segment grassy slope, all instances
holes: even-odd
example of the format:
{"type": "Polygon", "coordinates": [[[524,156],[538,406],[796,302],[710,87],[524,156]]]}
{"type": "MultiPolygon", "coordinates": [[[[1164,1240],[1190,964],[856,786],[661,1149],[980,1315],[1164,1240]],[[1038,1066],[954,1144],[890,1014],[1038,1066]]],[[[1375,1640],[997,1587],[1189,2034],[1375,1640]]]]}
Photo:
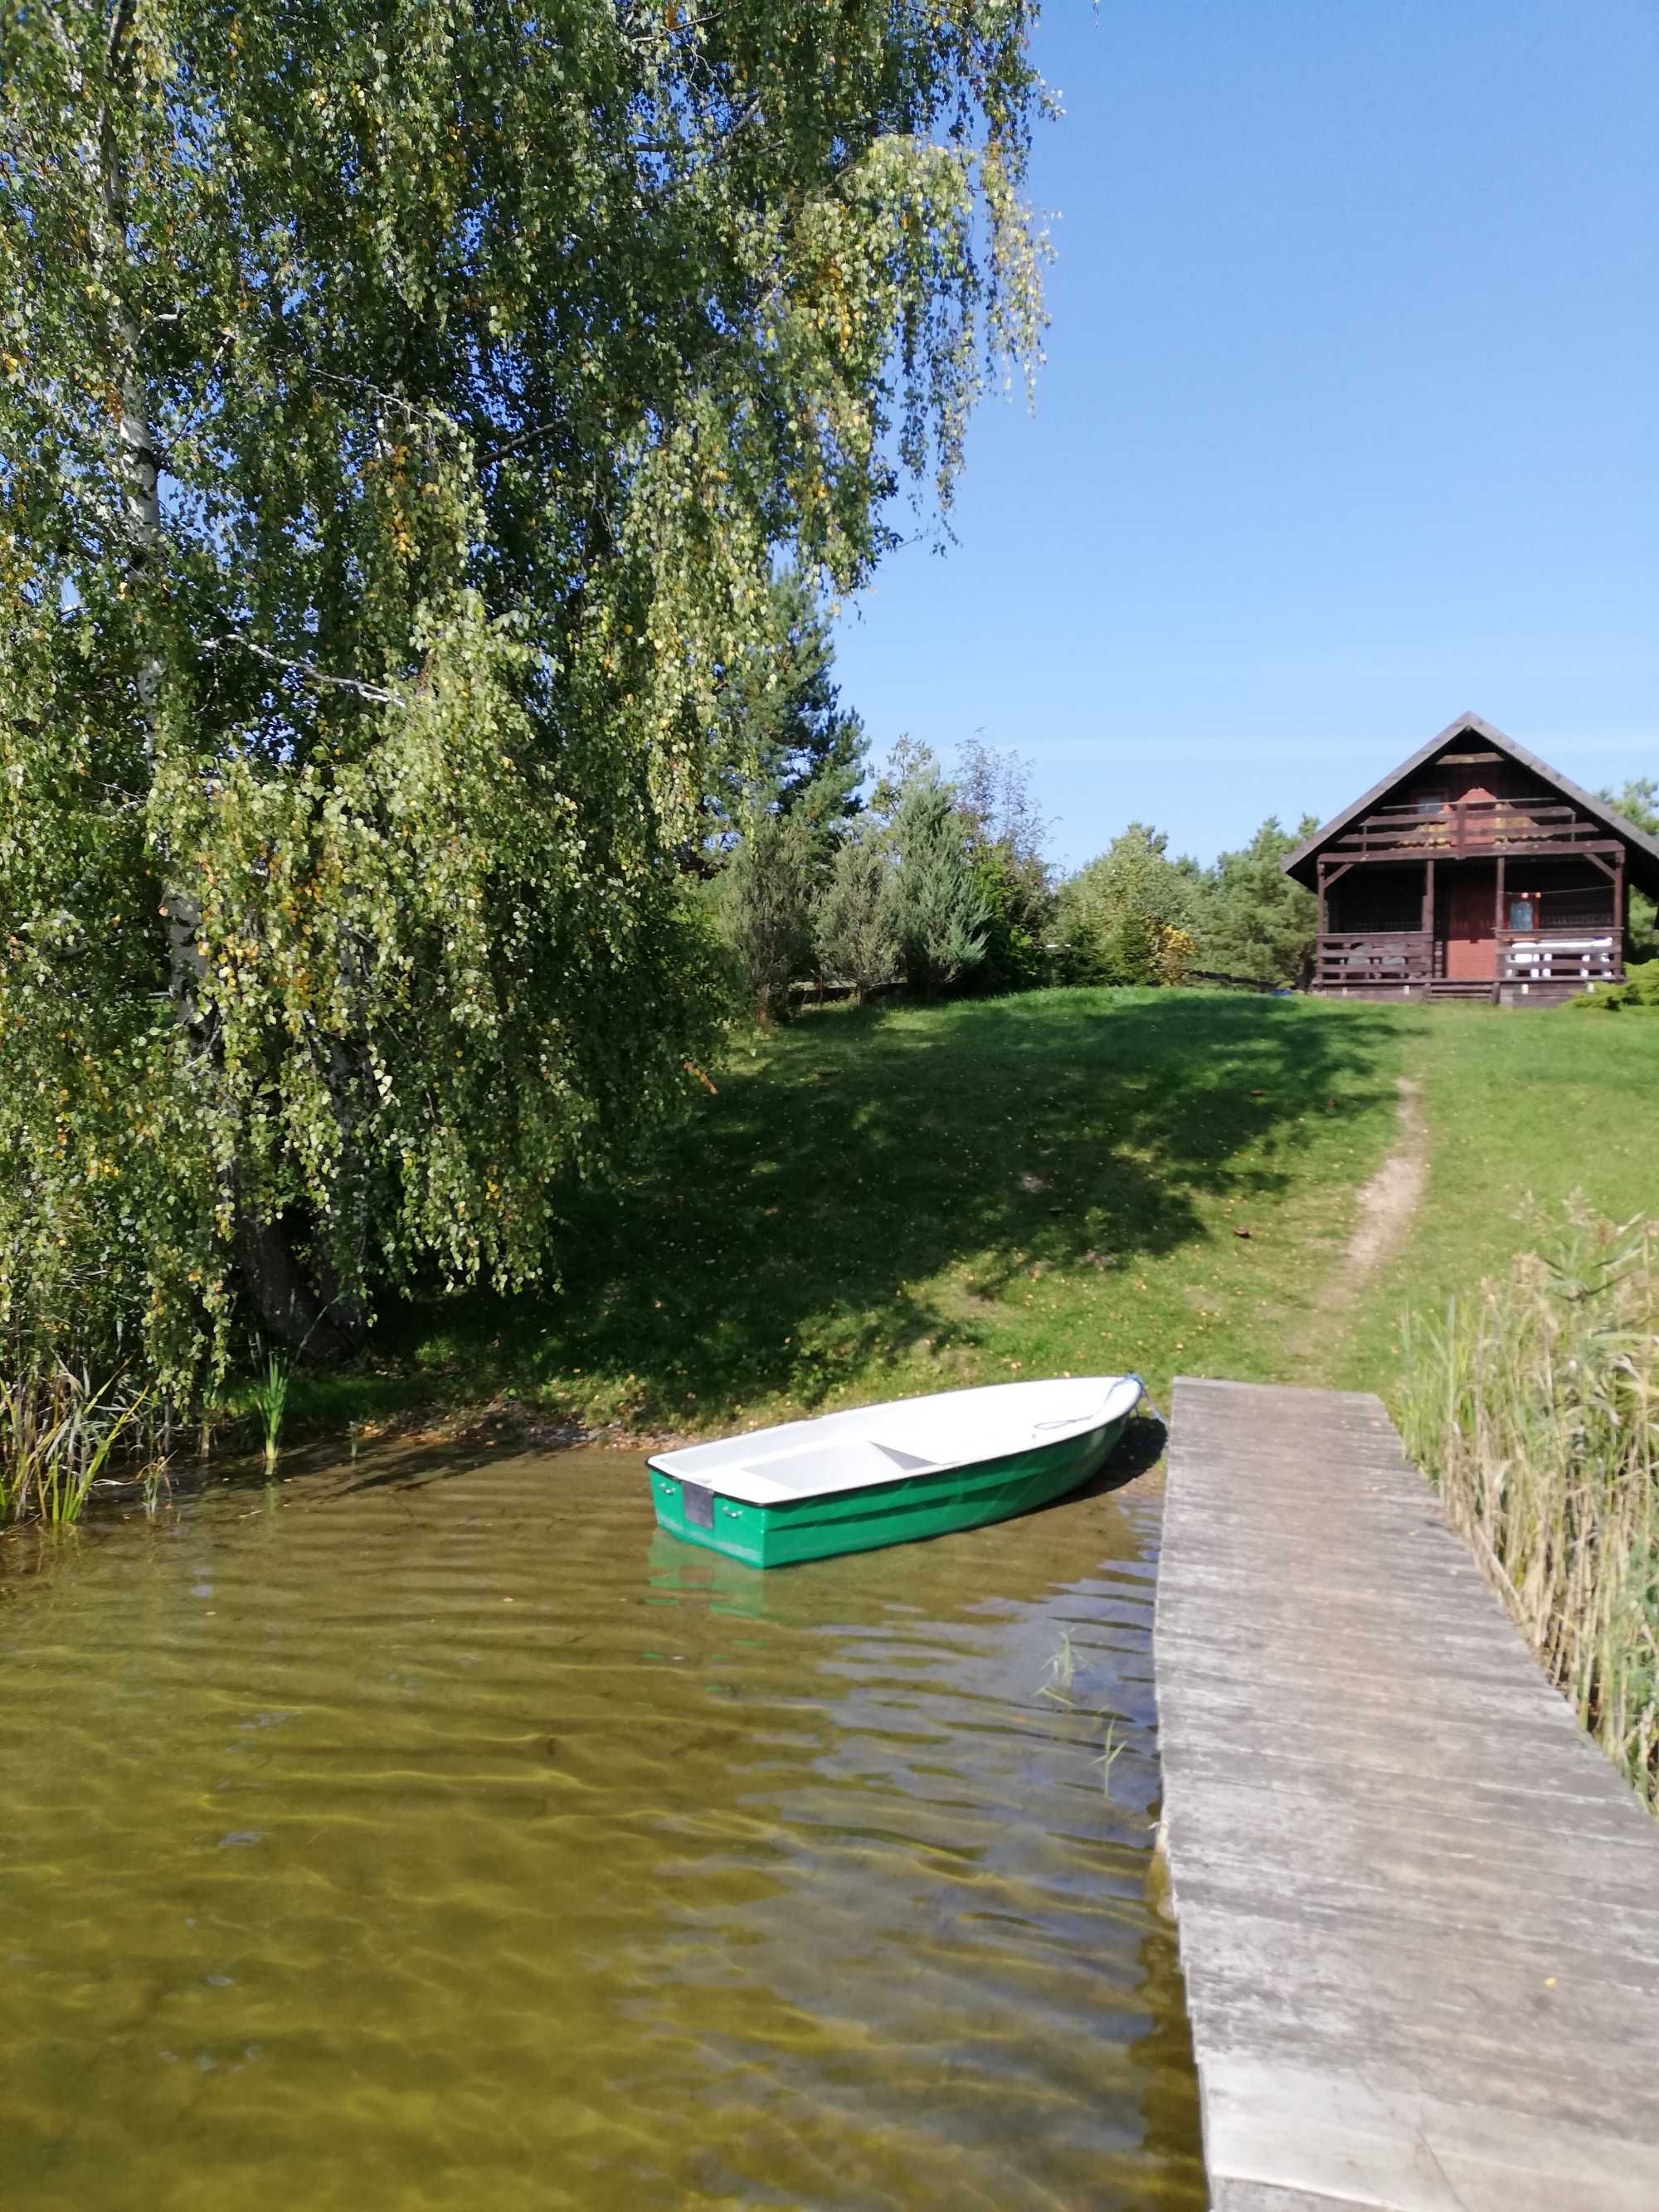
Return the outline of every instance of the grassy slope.
{"type": "Polygon", "coordinates": [[[1048,992],[1000,1001],[819,1012],[742,1054],[647,1171],[621,1193],[573,1207],[560,1296],[504,1304],[478,1301],[413,1319],[388,1340],[386,1376],[307,1384],[309,1410],[344,1416],[425,1398],[465,1402],[509,1389],[559,1415],[648,1429],[713,1431],[849,1401],[1046,1373],[1142,1370],[1157,1394],[1175,1370],[1272,1378],[1288,1336],[1306,1328],[1354,1216],[1354,1192],[1392,1135],[1395,1073],[1413,1021],[1389,1010],[1199,992],[1048,992]]]}
{"type": "Polygon", "coordinates": [[[1516,1251],[1537,1244],[1539,1221],[1575,1193],[1616,1219],[1659,1211],[1659,1018],[1641,1014],[1604,1017],[1570,1009],[1540,1013],[1444,1008],[1416,1018],[1407,1033],[1407,1066],[1420,1081],[1431,1137],[1427,1197],[1401,1249],[1363,1302],[1353,1330],[1333,1351],[1328,1381],[1388,1391],[1398,1365],[1401,1316],[1409,1305],[1439,1315],[1455,1291],[1503,1272],[1516,1251]]]}

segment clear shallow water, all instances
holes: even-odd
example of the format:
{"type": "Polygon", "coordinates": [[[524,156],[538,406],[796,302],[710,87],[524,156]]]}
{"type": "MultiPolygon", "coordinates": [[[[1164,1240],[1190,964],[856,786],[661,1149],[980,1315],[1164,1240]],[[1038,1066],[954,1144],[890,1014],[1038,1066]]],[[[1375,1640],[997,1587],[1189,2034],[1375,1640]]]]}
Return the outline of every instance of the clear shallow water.
{"type": "Polygon", "coordinates": [[[1150,1625],[1158,1503],[1143,1484],[971,1534],[763,1576],[678,1546],[654,1531],[641,1463],[615,1451],[386,1462],[210,1491],[162,1514],[0,1547],[0,2196],[10,2212],[236,2212],[599,2207],[1199,2208],[1206,2202],[1173,1932],[1146,1900],[1153,1765],[1150,1625]],[[1066,1629],[1075,1649],[1074,1715],[1036,1695],[1066,1629]],[[1102,1708],[1128,1747],[1101,1789],[1102,1708]]]}

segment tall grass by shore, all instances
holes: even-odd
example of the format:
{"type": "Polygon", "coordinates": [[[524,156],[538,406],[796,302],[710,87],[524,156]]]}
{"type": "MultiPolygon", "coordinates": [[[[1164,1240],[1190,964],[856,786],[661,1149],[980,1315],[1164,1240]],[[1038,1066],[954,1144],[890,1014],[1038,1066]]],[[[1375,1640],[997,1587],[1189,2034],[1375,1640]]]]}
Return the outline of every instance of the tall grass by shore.
{"type": "Polygon", "coordinates": [[[1451,1305],[1443,1322],[1410,1322],[1399,1400],[1402,1431],[1555,1683],[1656,1814],[1659,1813],[1659,1221],[1615,1224],[1572,1207],[1537,1250],[1516,1260],[1509,1276],[1451,1305]]]}
{"type": "Polygon", "coordinates": [[[58,1356],[37,1353],[0,1361],[0,1519],[37,1520],[64,1526],[78,1522],[95,1487],[118,1460],[132,1481],[145,1484],[158,1477],[166,1460],[165,1411],[158,1424],[152,1392],[118,1373],[99,1380],[58,1356]]]}

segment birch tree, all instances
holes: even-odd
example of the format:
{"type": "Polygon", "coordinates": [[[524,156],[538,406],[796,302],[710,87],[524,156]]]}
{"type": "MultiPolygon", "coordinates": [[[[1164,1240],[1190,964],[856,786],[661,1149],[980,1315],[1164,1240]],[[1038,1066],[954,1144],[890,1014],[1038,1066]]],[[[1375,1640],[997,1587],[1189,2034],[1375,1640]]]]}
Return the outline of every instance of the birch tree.
{"type": "Polygon", "coordinates": [[[313,1351],[349,1339],[386,1283],[520,1282],[556,1264],[550,1212],[560,1176],[600,1173],[678,1100],[712,1039],[718,967],[678,862],[696,845],[722,687],[767,640],[770,578],[786,556],[815,590],[854,587],[890,541],[902,478],[947,503],[976,392],[1036,356],[1038,258],[1020,199],[1036,87],[1022,0],[823,0],[823,4],[406,0],[0,0],[0,1295],[9,1325],[105,1348],[118,1332],[176,1383],[219,1357],[239,1314],[313,1351]]]}

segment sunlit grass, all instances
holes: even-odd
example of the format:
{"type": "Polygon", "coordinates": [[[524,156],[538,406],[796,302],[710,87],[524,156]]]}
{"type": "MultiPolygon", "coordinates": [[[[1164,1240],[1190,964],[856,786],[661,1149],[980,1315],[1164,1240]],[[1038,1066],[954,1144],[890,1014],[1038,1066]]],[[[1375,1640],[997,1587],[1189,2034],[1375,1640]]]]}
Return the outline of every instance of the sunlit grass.
{"type": "Polygon", "coordinates": [[[1504,1271],[1533,1237],[1537,1208],[1556,1209],[1576,1194],[1593,1210],[1618,1220],[1659,1212],[1659,1160],[1655,1144],[1655,1101],[1659,1098],[1659,1020],[1588,1018],[1576,1010],[1504,1012],[1441,1007],[1414,1018],[1407,1037],[1407,1070],[1419,1080],[1431,1139],[1427,1192],[1401,1249],[1357,1308],[1351,1331],[1332,1332],[1327,1371],[1310,1379],[1377,1389],[1390,1400],[1402,1367],[1407,1315],[1441,1316],[1452,1296],[1474,1291],[1484,1278],[1504,1271]]]}
{"type": "Polygon", "coordinates": [[[1139,1370],[1158,1396],[1176,1370],[1274,1379],[1288,1334],[1308,1324],[1354,1218],[1354,1194],[1391,1138],[1402,1022],[1395,1010],[1193,992],[1073,991],[926,1007],[825,1011],[737,1051],[684,1127],[623,1189],[568,1194],[557,1294],[422,1308],[384,1332],[379,1375],[296,1379],[295,1406],[345,1419],[412,1402],[471,1403],[513,1394],[546,1417],[579,1424],[702,1434],[879,1398],[1024,1377],[1139,1370]]]}
{"type": "Polygon", "coordinates": [[[1520,1257],[1504,1275],[1453,1303],[1443,1321],[1416,1319],[1408,1325],[1398,1399],[1404,1435],[1551,1675],[1588,1727],[1656,1810],[1659,1810],[1659,1222],[1615,1226],[1575,1209],[1540,1253],[1520,1257]]]}

